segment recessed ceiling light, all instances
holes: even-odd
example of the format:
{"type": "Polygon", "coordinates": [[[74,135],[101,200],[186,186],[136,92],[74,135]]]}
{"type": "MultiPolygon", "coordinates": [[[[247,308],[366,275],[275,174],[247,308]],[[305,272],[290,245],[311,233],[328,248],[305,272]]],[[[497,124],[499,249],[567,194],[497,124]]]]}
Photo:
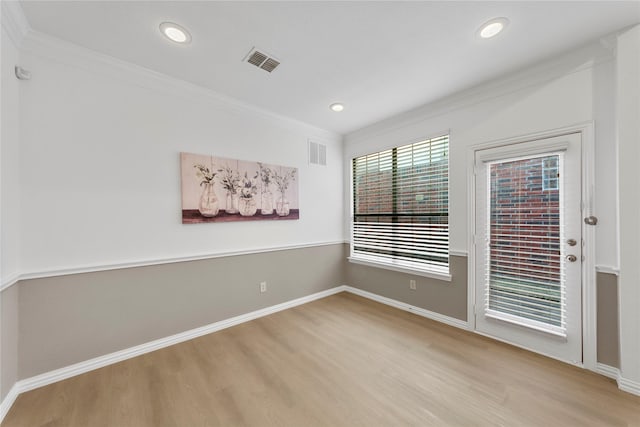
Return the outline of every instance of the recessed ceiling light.
{"type": "Polygon", "coordinates": [[[344,105],[340,103],[334,103],[329,106],[329,107],[332,111],[336,112],[340,112],[344,110],[344,105]]]}
{"type": "Polygon", "coordinates": [[[509,23],[509,19],[502,17],[488,21],[482,25],[478,31],[478,35],[482,38],[491,38],[497,35],[505,29],[509,23]]]}
{"type": "Polygon", "coordinates": [[[185,44],[191,42],[191,36],[189,32],[183,27],[177,24],[169,22],[162,22],[159,27],[162,34],[171,40],[177,43],[185,44]]]}

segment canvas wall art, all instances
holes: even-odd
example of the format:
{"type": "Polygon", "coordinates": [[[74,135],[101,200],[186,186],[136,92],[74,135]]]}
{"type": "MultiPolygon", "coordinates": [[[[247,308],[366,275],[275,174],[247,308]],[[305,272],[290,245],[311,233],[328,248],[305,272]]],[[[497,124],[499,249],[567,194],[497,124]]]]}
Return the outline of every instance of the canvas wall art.
{"type": "Polygon", "coordinates": [[[298,168],[189,153],[181,153],[182,224],[257,220],[280,220],[299,219],[298,184],[298,168]]]}

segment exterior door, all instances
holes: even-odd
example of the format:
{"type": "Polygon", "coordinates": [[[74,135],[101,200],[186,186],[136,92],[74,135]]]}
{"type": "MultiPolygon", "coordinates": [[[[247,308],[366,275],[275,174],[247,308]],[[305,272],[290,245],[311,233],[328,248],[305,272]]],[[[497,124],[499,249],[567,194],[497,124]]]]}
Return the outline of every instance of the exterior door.
{"type": "Polygon", "coordinates": [[[475,311],[477,331],[504,341],[571,363],[582,364],[582,288],[581,135],[576,133],[567,135],[476,151],[475,156],[476,190],[476,233],[475,240],[476,262],[476,290],[475,311]]]}

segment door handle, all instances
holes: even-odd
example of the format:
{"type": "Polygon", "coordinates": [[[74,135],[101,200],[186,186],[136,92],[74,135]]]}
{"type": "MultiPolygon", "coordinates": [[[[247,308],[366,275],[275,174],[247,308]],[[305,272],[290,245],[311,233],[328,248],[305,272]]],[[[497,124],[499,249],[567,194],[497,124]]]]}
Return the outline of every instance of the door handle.
{"type": "Polygon", "coordinates": [[[568,245],[570,246],[574,246],[578,243],[577,242],[575,239],[568,239],[567,242],[568,245]]]}
{"type": "Polygon", "coordinates": [[[566,258],[569,262],[574,262],[578,259],[577,258],[575,255],[571,254],[569,255],[567,255],[566,258]]]}

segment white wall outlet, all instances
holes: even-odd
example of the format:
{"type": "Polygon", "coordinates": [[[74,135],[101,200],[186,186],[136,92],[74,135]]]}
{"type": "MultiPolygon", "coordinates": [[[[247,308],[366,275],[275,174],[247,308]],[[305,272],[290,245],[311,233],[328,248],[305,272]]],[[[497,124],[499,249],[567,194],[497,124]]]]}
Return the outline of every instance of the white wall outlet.
{"type": "Polygon", "coordinates": [[[409,283],[409,288],[412,290],[416,290],[416,280],[410,280],[409,283]]]}
{"type": "Polygon", "coordinates": [[[260,292],[263,293],[267,291],[267,282],[260,282],[260,292]]]}

